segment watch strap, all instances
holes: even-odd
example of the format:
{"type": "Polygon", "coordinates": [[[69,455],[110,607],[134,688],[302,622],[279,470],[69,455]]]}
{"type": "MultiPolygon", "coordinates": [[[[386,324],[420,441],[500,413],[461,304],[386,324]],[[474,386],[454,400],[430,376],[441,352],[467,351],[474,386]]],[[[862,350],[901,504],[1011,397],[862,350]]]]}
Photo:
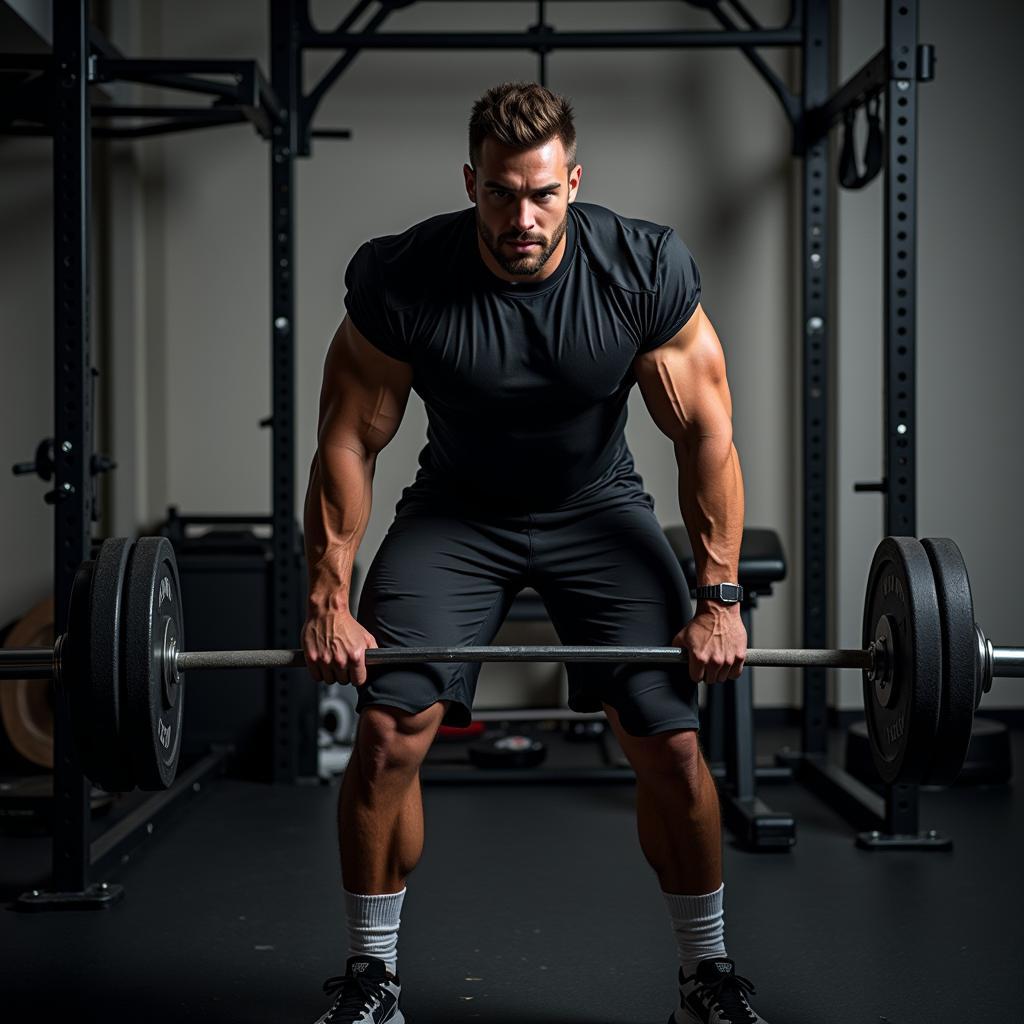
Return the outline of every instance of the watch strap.
{"type": "Polygon", "coordinates": [[[699,586],[695,588],[695,595],[698,600],[713,600],[723,604],[730,605],[739,603],[743,600],[744,590],[740,585],[733,583],[722,583],[713,585],[699,586]]]}

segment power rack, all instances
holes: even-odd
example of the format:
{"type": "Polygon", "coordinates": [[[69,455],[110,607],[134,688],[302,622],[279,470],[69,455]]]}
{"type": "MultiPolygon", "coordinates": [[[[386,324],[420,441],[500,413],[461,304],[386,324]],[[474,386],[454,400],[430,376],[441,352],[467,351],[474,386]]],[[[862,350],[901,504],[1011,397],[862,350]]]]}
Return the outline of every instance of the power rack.
{"type": "MultiPolygon", "coordinates": [[[[55,437],[41,442],[34,461],[15,468],[54,482],[45,499],[54,506],[56,631],[61,632],[75,568],[92,554],[92,525],[98,518],[96,477],[114,464],[93,450],[93,376],[89,327],[91,139],[142,138],[248,121],[270,145],[272,412],[273,637],[277,647],[290,647],[299,627],[301,551],[295,515],[295,400],[294,163],[311,154],[313,138],[349,138],[347,130],[313,127],[318,104],[362,52],[381,50],[528,50],[538,55],[538,80],[546,80],[548,55],[560,49],[738,48],[778,98],[792,127],[792,155],[802,161],[801,269],[803,400],[803,646],[827,647],[828,470],[833,239],[830,226],[831,128],[844,122],[839,184],[855,189],[884,174],[884,443],[882,480],[856,487],[885,495],[884,534],[916,532],[916,257],[917,85],[934,77],[934,50],[918,41],[918,0],[885,0],[885,45],[848,81],[834,90],[833,31],[829,0],[792,0],[785,25],[764,28],[739,0],[689,0],[719,27],[695,30],[560,32],[547,21],[547,3],[531,1],[537,21],[522,32],[382,32],[385,21],[420,0],[358,0],[333,31],[314,27],[307,0],[269,0],[270,79],[254,61],[130,59],[91,24],[89,0],[53,0],[50,54],[0,53],[3,135],[52,135],[54,196],[55,437]],[[127,80],[211,98],[207,107],[118,105],[94,86],[127,80]],[[801,53],[801,92],[795,95],[758,53],[763,48],[787,48],[801,53]],[[303,90],[303,56],[311,50],[337,50],[339,58],[308,93],[303,90]],[[864,107],[868,111],[869,141],[862,173],[853,149],[852,119],[864,107]]],[[[106,835],[90,840],[89,787],[73,761],[67,707],[58,698],[55,715],[55,797],[52,886],[21,901],[34,909],[108,905],[120,895],[120,886],[90,881],[150,831],[157,815],[195,791],[223,760],[216,751],[185,773],[170,791],[152,796],[106,835]]],[[[828,714],[825,669],[804,671],[801,750],[786,757],[797,778],[859,828],[875,835],[870,845],[927,848],[949,845],[944,837],[920,831],[917,788],[896,785],[879,797],[828,761],[828,714]]],[[[299,727],[299,688],[280,671],[272,681],[272,779],[287,783],[313,772],[316,739],[299,727]]]]}

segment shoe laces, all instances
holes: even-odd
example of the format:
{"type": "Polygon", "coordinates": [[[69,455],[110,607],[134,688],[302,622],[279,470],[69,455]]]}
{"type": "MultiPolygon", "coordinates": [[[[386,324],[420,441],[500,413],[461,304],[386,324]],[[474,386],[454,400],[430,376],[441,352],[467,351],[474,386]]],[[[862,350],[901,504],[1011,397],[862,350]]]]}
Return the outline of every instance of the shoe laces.
{"type": "Polygon", "coordinates": [[[327,1020],[341,1024],[348,1020],[354,1020],[358,1014],[380,999],[380,989],[383,984],[382,980],[368,980],[361,976],[342,975],[329,978],[324,982],[323,989],[326,996],[338,996],[327,1016],[327,1020]]]}
{"type": "Polygon", "coordinates": [[[718,1010],[723,1019],[731,1024],[741,1024],[755,1021],[756,1017],[747,1001],[745,993],[756,994],[754,986],[747,978],[734,974],[728,974],[713,982],[704,982],[698,985],[697,990],[699,997],[706,1001],[712,1009],[718,1010]]]}

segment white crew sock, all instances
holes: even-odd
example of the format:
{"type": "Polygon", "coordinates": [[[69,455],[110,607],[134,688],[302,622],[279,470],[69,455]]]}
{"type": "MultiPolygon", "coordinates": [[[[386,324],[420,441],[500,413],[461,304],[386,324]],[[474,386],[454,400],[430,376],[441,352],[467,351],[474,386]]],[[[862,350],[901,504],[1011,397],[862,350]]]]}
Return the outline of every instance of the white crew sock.
{"type": "Polygon", "coordinates": [[[397,974],[397,947],[401,910],[406,891],[405,887],[396,894],[362,895],[344,892],[349,941],[349,956],[372,956],[384,961],[391,974],[397,974]]]}
{"type": "Polygon", "coordinates": [[[726,955],[724,940],[723,885],[715,892],[704,895],[680,895],[663,893],[671,916],[673,930],[676,938],[681,966],[685,976],[693,975],[699,962],[708,958],[726,955]]]}

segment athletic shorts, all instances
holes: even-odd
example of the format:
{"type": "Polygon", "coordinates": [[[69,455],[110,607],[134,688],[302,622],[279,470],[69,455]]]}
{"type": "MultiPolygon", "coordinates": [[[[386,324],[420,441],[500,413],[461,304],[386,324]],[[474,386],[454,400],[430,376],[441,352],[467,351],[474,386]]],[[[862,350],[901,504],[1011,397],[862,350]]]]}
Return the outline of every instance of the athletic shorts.
{"type": "MultiPolygon", "coordinates": [[[[463,511],[444,501],[404,497],[396,509],[396,516],[371,565],[361,591],[357,619],[382,647],[490,645],[519,590],[531,586],[541,596],[562,645],[668,646],[692,616],[686,580],[653,512],[653,499],[640,488],[618,484],[555,511],[506,516],[463,511]]],[[[697,687],[690,679],[685,659],[678,666],[665,663],[566,663],[570,708],[578,712],[601,712],[605,703],[615,707],[627,732],[635,736],[698,728],[697,687]]],[[[469,725],[480,663],[443,663],[368,666],[368,683],[358,688],[357,711],[379,704],[418,713],[439,701],[450,702],[443,723],[455,726],[469,725]]]]}

